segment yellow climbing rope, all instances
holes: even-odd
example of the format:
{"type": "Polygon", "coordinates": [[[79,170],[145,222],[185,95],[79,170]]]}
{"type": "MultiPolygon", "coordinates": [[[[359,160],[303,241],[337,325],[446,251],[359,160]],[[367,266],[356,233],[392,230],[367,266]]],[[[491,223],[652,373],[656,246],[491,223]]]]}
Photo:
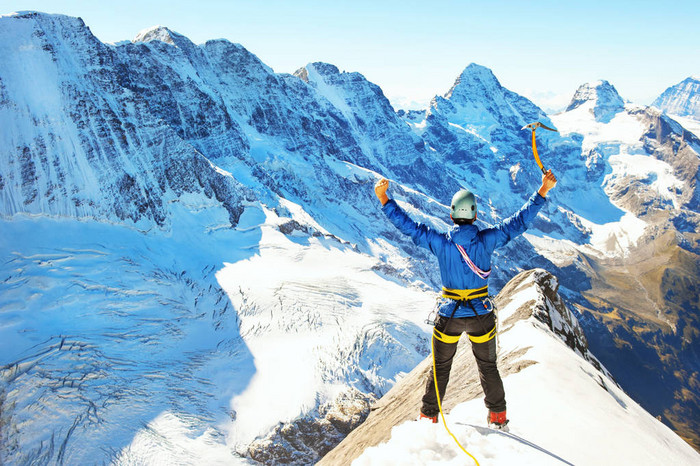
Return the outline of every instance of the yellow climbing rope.
{"type": "Polygon", "coordinates": [[[476,465],[476,466],[480,466],[476,458],[465,449],[450,430],[447,425],[446,421],[445,416],[442,410],[440,396],[438,388],[436,372],[436,364],[435,357],[434,344],[435,338],[431,336],[431,349],[433,365],[433,376],[439,410],[442,417],[443,423],[446,430],[449,434],[454,440],[460,448],[465,453],[472,458],[476,465]]]}

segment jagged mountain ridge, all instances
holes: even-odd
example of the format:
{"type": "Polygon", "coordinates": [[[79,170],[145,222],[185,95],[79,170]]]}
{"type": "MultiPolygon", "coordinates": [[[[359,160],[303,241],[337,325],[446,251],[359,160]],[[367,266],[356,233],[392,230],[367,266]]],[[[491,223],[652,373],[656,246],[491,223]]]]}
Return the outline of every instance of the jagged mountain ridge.
{"type": "Polygon", "coordinates": [[[203,155],[173,133],[173,128],[149,117],[148,104],[120,86],[114,52],[95,38],[80,19],[65,17],[58,21],[44,15],[30,13],[4,19],[3,37],[5,61],[0,89],[4,127],[2,144],[13,152],[4,165],[0,181],[0,198],[4,215],[23,213],[130,221],[144,229],[165,223],[167,216],[167,204],[188,192],[220,201],[229,210],[231,223],[235,224],[241,213],[240,204],[249,196],[243,186],[231,177],[222,177],[203,155]],[[37,70],[33,80],[25,79],[28,62],[37,70]],[[33,116],[33,128],[27,129],[27,115],[33,116]],[[18,37],[27,38],[15,53],[18,37]]]}
{"type": "MultiPolygon", "coordinates": [[[[259,231],[261,236],[275,235],[267,247],[260,237],[244,244],[262,251],[258,264],[274,267],[281,257],[265,253],[280,248],[279,239],[301,242],[310,261],[296,263],[317,266],[309,250],[318,247],[360,252],[376,259],[363,266],[400,285],[412,284],[417,292],[439,284],[429,255],[398,235],[377,209],[370,189],[379,172],[403,183],[393,185],[392,194],[429,214],[422,219],[444,229],[445,208],[435,200],[445,202],[460,184],[474,186],[484,193],[480,206],[486,220],[495,221],[520,206],[522,194],[536,188],[537,173],[524,169],[532,162],[526,152],[513,149],[516,143],[528,147],[528,134],[516,128],[538,113],[531,103],[512,115],[499,115],[499,106],[488,102],[480,108],[496,112],[485,119],[495,131],[456,131],[455,140],[485,147],[476,160],[466,150],[458,158],[449,143],[436,137],[423,143],[408,126],[402,126],[379,89],[356,73],[340,73],[333,65],[311,64],[296,76],[276,74],[241,46],[218,40],[197,47],[183,36],[167,31],[166,39],[113,46],[96,46],[93,62],[105,65],[103,73],[118,91],[134,99],[146,126],[167,127],[175,139],[201,158],[213,177],[227,185],[245,185],[254,194],[215,196],[202,189],[193,198],[160,187],[169,183],[187,183],[201,171],[198,167],[170,160],[182,171],[164,170],[165,177],[154,183],[133,174],[135,191],[164,200],[159,216],[134,216],[143,230],[154,225],[166,232],[184,218],[171,207],[181,205],[193,211],[217,210],[217,205],[230,199],[237,212],[193,226],[211,232],[235,226],[241,235],[259,231]],[[467,163],[493,176],[487,182],[462,167],[467,163]],[[515,157],[501,157],[491,164],[492,150],[515,157]],[[501,184],[509,188],[493,192],[487,187],[501,184]],[[443,162],[451,157],[456,161],[452,166],[443,162]],[[498,129],[507,120],[509,131],[498,129]],[[239,222],[247,210],[247,221],[239,222]]],[[[241,317],[240,326],[249,343],[275,328],[298,329],[298,324],[278,317],[290,305],[306,313],[310,308],[298,305],[311,291],[309,282],[283,275],[271,290],[239,275],[231,287],[224,286],[241,317]],[[280,305],[262,304],[268,293],[280,299],[280,305]],[[269,321],[260,311],[270,311],[269,321]]],[[[379,373],[382,365],[372,361],[370,353],[379,359],[387,347],[405,351],[415,346],[422,332],[415,324],[423,319],[412,315],[414,325],[392,328],[385,323],[358,327],[356,349],[348,352],[357,362],[361,390],[380,395],[392,382],[397,373],[379,373]]],[[[537,222],[540,231],[558,231],[562,236],[586,239],[585,229],[577,218],[556,210],[537,222]]],[[[497,261],[495,287],[508,274],[527,263],[535,251],[528,241],[520,240],[497,261]]],[[[329,311],[329,297],[339,297],[350,310],[358,300],[356,286],[339,281],[327,292],[314,289],[314,305],[329,311]]],[[[554,168],[574,166],[581,150],[576,140],[547,135],[542,145],[544,155],[555,148],[567,148],[566,155],[554,168]]],[[[130,224],[135,218],[115,215],[112,207],[83,216],[130,224]]],[[[430,123],[432,134],[447,134],[455,128],[447,118],[430,123]]],[[[492,76],[472,65],[460,81],[469,82],[470,72],[483,81],[492,76]]],[[[30,16],[17,18],[49,23],[57,17],[30,16]]],[[[333,383],[348,376],[344,370],[331,369],[333,383]]],[[[107,189],[92,201],[102,207],[102,194],[112,196],[119,190],[107,189]]],[[[91,146],[111,145],[86,133],[91,146]]],[[[560,187],[573,198],[577,191],[563,181],[560,187]]],[[[37,213],[55,215],[51,208],[39,203],[37,213]]],[[[51,37],[73,37],[70,28],[51,37]]],[[[323,361],[319,367],[336,367],[338,361],[323,361]]],[[[326,408],[309,409],[311,420],[326,408]]],[[[587,172],[583,170],[568,179],[585,179],[587,172]]],[[[424,355],[407,351],[409,362],[424,355]]],[[[70,118],[82,121],[82,113],[73,111],[70,118]]],[[[382,360],[392,370],[406,370],[382,360]]],[[[349,350],[342,341],[337,353],[349,350]]],[[[294,246],[286,241],[283,248],[292,251],[294,246]]],[[[339,258],[323,256],[330,264],[339,258]]],[[[78,135],[72,144],[84,144],[78,135]]],[[[88,185],[75,183],[80,192],[88,185]]],[[[102,93],[98,85],[89,92],[102,93]]],[[[409,294],[415,303],[420,294],[409,294]]],[[[92,128],[91,118],[83,126],[92,128]]],[[[52,30],[51,24],[38,29],[52,30]]],[[[115,113],[129,119],[131,114],[115,113]]],[[[309,329],[319,324],[309,321],[309,329]]]]}
{"type": "MultiPolygon", "coordinates": [[[[422,136],[430,148],[441,157],[443,167],[457,173],[463,184],[485,200],[479,204],[481,218],[493,223],[499,214],[494,215],[492,208],[504,213],[515,211],[520,207],[522,197],[530,195],[533,186],[537,186],[541,177],[530,151],[530,132],[521,130],[527,124],[540,121],[551,127],[552,121],[533,103],[502,87],[491,71],[479,65],[472,64],[467,67],[444,97],[436,97],[422,119],[414,115],[406,120],[416,133],[422,136]]],[[[576,218],[575,211],[592,220],[597,221],[597,212],[586,208],[579,193],[580,186],[588,180],[590,169],[582,168],[580,162],[581,150],[580,141],[547,131],[540,131],[537,136],[539,151],[547,167],[568,173],[558,184],[559,194],[557,201],[562,208],[552,210],[536,220],[536,228],[549,234],[559,235],[574,239],[579,243],[585,243],[590,233],[576,218]]],[[[617,210],[598,187],[589,188],[589,193],[602,211],[617,210]]],[[[517,244],[518,248],[528,248],[526,244],[517,244]]]]}
{"type": "Polygon", "coordinates": [[[652,102],[652,105],[669,114],[693,118],[697,120],[700,119],[700,79],[695,76],[690,76],[679,83],[666,89],[663,93],[652,102]]]}

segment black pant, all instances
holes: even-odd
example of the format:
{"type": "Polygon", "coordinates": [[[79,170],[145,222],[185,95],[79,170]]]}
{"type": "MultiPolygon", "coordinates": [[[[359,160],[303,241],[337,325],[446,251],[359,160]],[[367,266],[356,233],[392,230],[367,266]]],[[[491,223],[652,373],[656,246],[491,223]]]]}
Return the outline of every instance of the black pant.
{"type": "MultiPolygon", "coordinates": [[[[485,404],[488,409],[495,412],[501,412],[506,410],[505,394],[502,381],[497,366],[497,356],[496,341],[495,337],[485,343],[476,343],[470,341],[477,364],[481,383],[485,396],[485,404]]],[[[435,328],[446,335],[455,336],[460,335],[464,332],[473,336],[481,336],[486,334],[495,327],[495,314],[492,312],[486,315],[477,317],[449,318],[441,315],[435,328]]],[[[453,359],[458,343],[448,344],[433,337],[435,364],[441,403],[443,402],[445,390],[448,382],[453,359]]],[[[428,416],[436,416],[439,411],[435,390],[432,365],[431,364],[421,411],[428,416]]]]}

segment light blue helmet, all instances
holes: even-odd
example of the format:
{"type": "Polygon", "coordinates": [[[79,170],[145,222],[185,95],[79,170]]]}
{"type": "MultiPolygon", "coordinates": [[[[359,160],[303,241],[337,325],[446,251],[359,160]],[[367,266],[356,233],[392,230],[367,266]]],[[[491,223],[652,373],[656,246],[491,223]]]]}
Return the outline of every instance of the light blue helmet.
{"type": "Polygon", "coordinates": [[[450,212],[452,219],[461,219],[470,220],[475,218],[477,210],[476,199],[473,193],[466,189],[461,189],[452,197],[450,212]]]}

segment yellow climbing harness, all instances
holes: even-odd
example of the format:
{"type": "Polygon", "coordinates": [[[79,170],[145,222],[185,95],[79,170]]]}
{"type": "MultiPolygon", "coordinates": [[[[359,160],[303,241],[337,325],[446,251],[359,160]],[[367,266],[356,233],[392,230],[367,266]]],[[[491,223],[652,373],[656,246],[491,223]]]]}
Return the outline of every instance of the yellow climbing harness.
{"type": "Polygon", "coordinates": [[[489,341],[495,337],[497,332],[497,325],[494,325],[493,329],[486,334],[481,336],[475,336],[469,335],[469,339],[473,342],[476,343],[484,343],[489,341]]]}
{"type": "Polygon", "coordinates": [[[433,336],[440,341],[449,344],[453,344],[458,342],[461,336],[462,335],[451,336],[453,335],[447,335],[443,333],[436,328],[434,328],[433,332],[433,336]]]}
{"type": "MultiPolygon", "coordinates": [[[[461,336],[462,335],[447,335],[440,331],[435,327],[433,331],[433,336],[440,341],[444,343],[450,344],[454,344],[458,342],[461,336]]],[[[495,337],[497,332],[497,326],[495,325],[490,331],[485,334],[480,336],[476,336],[468,335],[470,340],[475,343],[484,343],[489,341],[495,337]]]]}
{"type": "Polygon", "coordinates": [[[442,295],[443,297],[455,300],[469,300],[482,297],[488,297],[488,286],[486,286],[476,289],[466,289],[462,290],[456,289],[442,288],[442,295]]]}

